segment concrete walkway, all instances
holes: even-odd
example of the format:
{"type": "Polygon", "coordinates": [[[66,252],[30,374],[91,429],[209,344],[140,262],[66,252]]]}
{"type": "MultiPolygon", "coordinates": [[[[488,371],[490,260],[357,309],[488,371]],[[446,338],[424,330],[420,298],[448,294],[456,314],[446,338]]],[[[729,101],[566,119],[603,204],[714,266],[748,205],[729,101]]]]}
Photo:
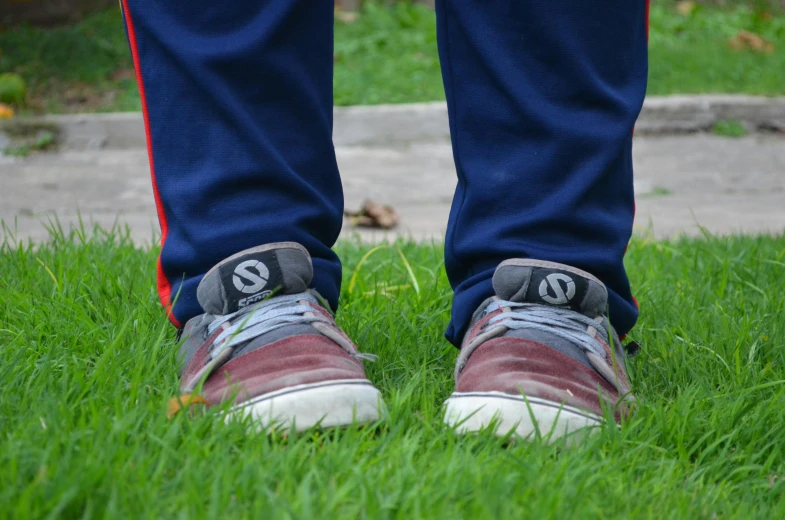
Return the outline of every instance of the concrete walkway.
{"type": "MultiPolygon", "coordinates": [[[[666,137],[636,137],[634,150],[637,202],[636,231],[660,237],[698,233],[701,225],[715,234],[778,232],[785,230],[785,138],[762,135],[734,139],[702,134],[666,137]]],[[[110,226],[116,221],[130,226],[135,240],[141,244],[149,244],[157,234],[158,227],[150,185],[146,151],[140,148],[124,149],[70,150],[18,159],[0,156],[0,217],[19,239],[45,240],[48,235],[43,223],[56,214],[65,227],[77,222],[80,213],[85,220],[110,226]]],[[[420,144],[393,144],[385,146],[339,146],[337,150],[345,187],[347,208],[355,209],[367,198],[392,205],[402,217],[402,223],[395,233],[416,238],[442,238],[456,180],[449,142],[437,141],[420,144]]],[[[385,233],[360,231],[362,238],[374,240],[384,237],[385,233]]],[[[357,231],[345,226],[344,236],[357,231]]]]}

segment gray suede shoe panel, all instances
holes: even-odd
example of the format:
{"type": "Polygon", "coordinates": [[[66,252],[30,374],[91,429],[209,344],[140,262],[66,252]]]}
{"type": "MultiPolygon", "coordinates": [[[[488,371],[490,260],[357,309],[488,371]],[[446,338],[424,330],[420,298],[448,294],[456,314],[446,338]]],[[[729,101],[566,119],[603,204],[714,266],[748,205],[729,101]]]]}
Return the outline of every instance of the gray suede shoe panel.
{"type": "Polygon", "coordinates": [[[281,248],[276,250],[277,260],[283,276],[283,283],[282,294],[295,294],[305,292],[308,288],[313,278],[313,269],[310,257],[306,252],[304,256],[303,250],[291,248],[281,248]]]}
{"type": "Polygon", "coordinates": [[[567,307],[592,318],[605,315],[608,298],[607,290],[602,282],[592,275],[579,269],[559,263],[528,259],[512,259],[501,263],[494,274],[492,282],[495,293],[500,299],[515,302],[525,302],[567,307]]]}
{"type": "Polygon", "coordinates": [[[197,298],[204,311],[209,314],[218,315],[230,314],[273,295],[302,293],[307,289],[313,279],[313,270],[310,255],[301,245],[290,242],[283,242],[260,246],[244,250],[224,260],[208,271],[197,288],[197,298]]]}
{"type": "Polygon", "coordinates": [[[178,355],[183,369],[188,364],[207,337],[207,327],[216,318],[212,315],[208,314],[203,314],[193,318],[187,322],[183,330],[182,337],[184,340],[179,349],[178,355]]]}
{"type": "Polygon", "coordinates": [[[233,353],[231,358],[234,359],[276,342],[287,337],[305,335],[307,334],[321,336],[321,333],[311,326],[306,324],[296,324],[277,329],[257,337],[250,341],[236,348],[233,353]]]}
{"type": "Polygon", "coordinates": [[[520,302],[526,301],[526,296],[531,280],[533,268],[522,266],[499,266],[494,274],[492,281],[495,294],[500,298],[507,301],[520,302]]]}
{"type": "Polygon", "coordinates": [[[204,276],[197,288],[197,298],[204,310],[206,305],[211,314],[219,315],[228,313],[227,297],[219,276],[204,276]]]}
{"type": "Polygon", "coordinates": [[[547,346],[575,360],[588,367],[593,369],[591,364],[584,349],[573,343],[562,338],[555,334],[543,331],[522,329],[523,330],[512,330],[503,335],[506,337],[512,337],[530,340],[547,346]]]}

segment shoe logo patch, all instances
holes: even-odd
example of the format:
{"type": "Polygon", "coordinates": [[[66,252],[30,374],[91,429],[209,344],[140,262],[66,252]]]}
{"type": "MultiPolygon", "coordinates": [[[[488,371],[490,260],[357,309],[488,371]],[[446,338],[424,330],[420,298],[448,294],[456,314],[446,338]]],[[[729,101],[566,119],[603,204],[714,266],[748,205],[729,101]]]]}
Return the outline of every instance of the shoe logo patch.
{"type": "Polygon", "coordinates": [[[232,277],[233,283],[237,290],[247,294],[251,294],[259,292],[265,287],[270,276],[269,270],[265,264],[257,260],[247,260],[236,266],[232,277]]]}
{"type": "Polygon", "coordinates": [[[576,286],[575,282],[570,276],[560,273],[551,273],[539,284],[539,296],[546,302],[555,305],[563,305],[569,303],[575,295],[576,291],[576,286]]]}

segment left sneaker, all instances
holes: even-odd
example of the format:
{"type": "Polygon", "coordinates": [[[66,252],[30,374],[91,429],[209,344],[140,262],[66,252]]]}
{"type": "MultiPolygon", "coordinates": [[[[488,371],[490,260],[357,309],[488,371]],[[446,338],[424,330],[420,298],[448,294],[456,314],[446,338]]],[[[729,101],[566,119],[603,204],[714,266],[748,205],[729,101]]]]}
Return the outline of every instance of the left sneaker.
{"type": "Polygon", "coordinates": [[[313,277],[313,266],[307,250],[298,243],[284,242],[263,245],[242,251],[222,261],[206,274],[197,289],[198,301],[206,312],[188,321],[183,332],[181,396],[170,401],[170,415],[193,403],[216,405],[229,401],[224,417],[249,417],[257,430],[290,429],[300,431],[318,426],[323,428],[375,422],[383,417],[384,407],[380,393],[366,377],[362,362],[371,355],[359,353],[353,342],[337,325],[327,304],[315,290],[308,289],[313,277]]]}
{"type": "Polygon", "coordinates": [[[633,400],[625,367],[625,352],[606,315],[607,290],[603,283],[589,273],[564,264],[526,259],[511,259],[500,264],[492,279],[496,295],[482,304],[475,314],[469,331],[465,336],[455,371],[457,388],[446,402],[446,422],[461,432],[475,432],[495,423],[497,435],[505,435],[512,430],[523,439],[538,435],[553,439],[603,424],[607,409],[619,422],[633,400]]]}

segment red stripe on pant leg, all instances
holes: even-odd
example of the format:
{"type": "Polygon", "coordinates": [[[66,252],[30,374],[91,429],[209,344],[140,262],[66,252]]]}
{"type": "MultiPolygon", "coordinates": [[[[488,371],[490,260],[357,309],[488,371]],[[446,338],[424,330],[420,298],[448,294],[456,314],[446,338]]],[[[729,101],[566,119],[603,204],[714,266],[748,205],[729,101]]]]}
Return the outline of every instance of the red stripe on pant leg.
{"type": "MultiPolygon", "coordinates": [[[[141,102],[144,122],[154,198],[162,235],[161,242],[162,248],[166,241],[168,233],[168,223],[161,200],[156,179],[149,118],[147,104],[135,31],[130,10],[128,4],[128,0],[121,0],[122,10],[125,19],[141,102]]],[[[171,295],[172,289],[171,283],[164,273],[161,262],[160,254],[157,261],[157,289],[160,300],[171,322],[178,328],[182,326],[172,313],[171,295]]]]}

